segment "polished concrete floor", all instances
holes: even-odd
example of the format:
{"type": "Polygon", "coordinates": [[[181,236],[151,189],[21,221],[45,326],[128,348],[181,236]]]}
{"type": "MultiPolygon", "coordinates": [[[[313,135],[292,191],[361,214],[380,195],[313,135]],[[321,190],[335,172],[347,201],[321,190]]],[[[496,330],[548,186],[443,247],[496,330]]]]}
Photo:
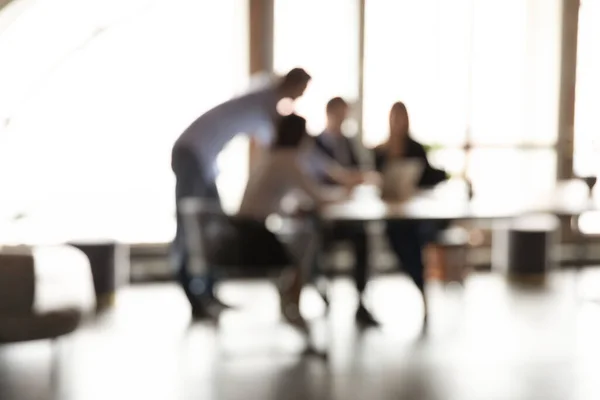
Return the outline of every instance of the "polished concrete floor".
{"type": "Polygon", "coordinates": [[[361,331],[354,328],[353,315],[356,300],[351,283],[343,279],[335,281],[331,288],[333,303],[329,318],[323,318],[323,306],[316,294],[309,289],[303,299],[303,310],[315,323],[315,341],[330,349],[329,361],[301,357],[302,343],[294,331],[279,322],[275,291],[268,283],[228,283],[221,288],[223,299],[241,306],[240,310],[223,315],[217,327],[191,323],[184,298],[176,286],[165,284],[131,287],[120,293],[114,310],[91,322],[73,336],[59,342],[53,354],[50,343],[40,342],[0,347],[0,400],[213,399],[384,399],[455,400],[485,399],[598,400],[600,396],[600,305],[593,296],[600,298],[600,270],[592,269],[580,273],[564,272],[553,274],[544,288],[516,287],[494,274],[472,275],[464,288],[429,285],[430,323],[426,333],[421,328],[423,308],[417,292],[403,276],[383,277],[372,282],[368,294],[369,302],[384,325],[379,329],[361,331]]]}

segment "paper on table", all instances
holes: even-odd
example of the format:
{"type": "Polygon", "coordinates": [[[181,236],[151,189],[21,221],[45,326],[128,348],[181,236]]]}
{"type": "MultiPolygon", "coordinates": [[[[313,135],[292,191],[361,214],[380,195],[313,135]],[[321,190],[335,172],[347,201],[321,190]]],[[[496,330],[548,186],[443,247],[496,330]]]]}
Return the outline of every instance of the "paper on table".
{"type": "Polygon", "coordinates": [[[424,166],[422,162],[417,160],[400,160],[389,163],[386,167],[383,174],[382,198],[386,200],[399,201],[407,200],[415,194],[417,187],[418,180],[422,173],[424,166]]]}

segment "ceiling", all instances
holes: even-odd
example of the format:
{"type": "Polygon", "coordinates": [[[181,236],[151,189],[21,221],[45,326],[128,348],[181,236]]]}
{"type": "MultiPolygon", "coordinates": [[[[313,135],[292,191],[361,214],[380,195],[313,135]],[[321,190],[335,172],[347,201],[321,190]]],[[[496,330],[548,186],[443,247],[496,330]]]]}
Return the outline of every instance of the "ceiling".
{"type": "Polygon", "coordinates": [[[1,9],[6,5],[12,1],[13,0],[0,0],[0,9],[1,9]]]}

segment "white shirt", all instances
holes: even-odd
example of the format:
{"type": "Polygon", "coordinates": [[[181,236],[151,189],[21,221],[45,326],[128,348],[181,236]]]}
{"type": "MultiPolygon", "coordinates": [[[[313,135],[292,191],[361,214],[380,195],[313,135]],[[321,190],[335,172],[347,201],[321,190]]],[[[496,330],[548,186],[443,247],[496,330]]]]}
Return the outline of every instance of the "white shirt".
{"type": "Polygon", "coordinates": [[[272,214],[282,211],[282,202],[285,197],[296,190],[300,191],[318,205],[322,204],[324,199],[319,189],[317,182],[311,179],[302,166],[302,155],[300,149],[282,149],[280,150],[272,150],[264,155],[251,173],[247,185],[238,214],[242,216],[262,220],[272,214]]]}
{"type": "Polygon", "coordinates": [[[181,146],[191,149],[196,155],[207,178],[215,179],[216,173],[216,159],[227,143],[240,133],[245,133],[254,137],[263,145],[268,145],[272,141],[274,133],[273,123],[277,113],[277,104],[278,98],[275,87],[272,87],[246,94],[221,104],[208,111],[193,122],[176,141],[175,146],[181,146]]]}

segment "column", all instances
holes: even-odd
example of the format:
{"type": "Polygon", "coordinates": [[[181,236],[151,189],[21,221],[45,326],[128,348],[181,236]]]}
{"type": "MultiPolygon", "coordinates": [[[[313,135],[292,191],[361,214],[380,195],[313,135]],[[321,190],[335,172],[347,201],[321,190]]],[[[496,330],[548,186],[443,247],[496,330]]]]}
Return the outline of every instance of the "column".
{"type": "Polygon", "coordinates": [[[579,7],[579,0],[563,0],[561,17],[562,21],[561,40],[560,82],[558,124],[558,140],[557,144],[558,168],[558,179],[567,179],[572,177],[573,173],[573,158],[575,99],[576,74],[577,66],[577,55],[579,7]]]}
{"type": "MultiPolygon", "coordinates": [[[[273,73],[273,51],[274,11],[274,4],[275,0],[249,0],[249,57],[250,75],[261,73],[273,73]]],[[[258,156],[259,148],[255,141],[251,140],[249,148],[250,153],[249,158],[250,170],[255,163],[258,156]]]]}
{"type": "Polygon", "coordinates": [[[273,72],[273,41],[274,19],[274,4],[275,0],[249,0],[249,5],[250,9],[249,16],[249,39],[250,75],[262,72],[273,72]]]}

